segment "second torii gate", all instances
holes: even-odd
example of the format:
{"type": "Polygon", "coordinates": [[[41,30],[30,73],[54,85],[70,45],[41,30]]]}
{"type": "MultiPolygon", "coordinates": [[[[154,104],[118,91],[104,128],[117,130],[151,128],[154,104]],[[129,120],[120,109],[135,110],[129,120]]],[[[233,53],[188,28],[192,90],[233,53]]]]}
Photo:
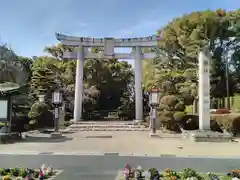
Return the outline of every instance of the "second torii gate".
{"type": "Polygon", "coordinates": [[[74,121],[78,121],[82,119],[82,113],[83,91],[83,77],[84,59],[109,59],[113,58],[120,59],[135,59],[135,110],[135,122],[139,122],[143,120],[143,107],[142,84],[142,59],[152,59],[157,55],[154,53],[143,53],[141,48],[149,48],[156,47],[157,45],[158,36],[153,36],[137,38],[125,38],[121,39],[107,38],[92,38],[76,37],[64,35],[56,33],[56,38],[64,45],[76,47],[76,51],[70,52],[64,52],[63,57],[67,59],[73,59],[77,60],[76,74],[75,91],[74,114],[74,121]],[[114,50],[115,47],[128,48],[132,48],[132,53],[115,53],[114,50]],[[93,53],[88,51],[88,47],[103,47],[104,51],[100,53],[93,53]]]}

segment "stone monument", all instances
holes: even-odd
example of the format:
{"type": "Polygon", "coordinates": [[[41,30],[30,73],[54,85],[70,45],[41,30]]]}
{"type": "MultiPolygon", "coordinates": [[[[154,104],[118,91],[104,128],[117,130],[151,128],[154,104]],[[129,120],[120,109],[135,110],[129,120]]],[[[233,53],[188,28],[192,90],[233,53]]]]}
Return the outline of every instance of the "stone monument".
{"type": "Polygon", "coordinates": [[[199,129],[202,130],[210,130],[210,67],[209,62],[211,58],[209,57],[211,57],[208,51],[206,50],[199,53],[198,77],[199,79],[198,89],[199,105],[199,129]]]}
{"type": "Polygon", "coordinates": [[[231,140],[232,140],[232,136],[228,133],[224,133],[216,132],[211,131],[210,122],[210,69],[210,65],[209,63],[211,59],[211,55],[207,49],[205,49],[199,53],[198,62],[199,60],[198,73],[199,82],[198,86],[199,106],[199,130],[188,133],[183,133],[183,137],[185,138],[187,137],[196,142],[227,142],[231,140]]]}
{"type": "Polygon", "coordinates": [[[143,120],[143,107],[142,84],[142,59],[151,59],[155,57],[155,53],[143,53],[141,48],[149,48],[156,47],[157,45],[158,36],[153,36],[137,38],[125,38],[121,39],[107,38],[92,38],[76,37],[59,34],[57,32],[56,38],[64,45],[76,47],[74,52],[64,52],[63,57],[67,59],[77,59],[76,76],[75,94],[74,111],[74,121],[78,121],[82,119],[82,112],[83,90],[83,75],[84,59],[108,59],[112,58],[121,59],[134,59],[135,63],[135,105],[136,111],[135,118],[135,122],[139,122],[143,120]],[[114,50],[115,47],[128,48],[132,48],[132,53],[115,53],[114,50]],[[104,52],[100,53],[92,53],[88,51],[88,47],[95,47],[104,48],[104,52]]]}

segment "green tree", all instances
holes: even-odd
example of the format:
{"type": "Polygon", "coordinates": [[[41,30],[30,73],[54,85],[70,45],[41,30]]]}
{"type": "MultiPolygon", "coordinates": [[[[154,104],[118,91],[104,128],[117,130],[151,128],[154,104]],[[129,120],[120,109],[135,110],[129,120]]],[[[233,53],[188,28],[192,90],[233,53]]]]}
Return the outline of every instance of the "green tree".
{"type": "Polygon", "coordinates": [[[63,60],[63,55],[64,51],[72,51],[73,49],[72,47],[61,45],[63,44],[58,44],[56,45],[48,46],[44,48],[44,52],[46,52],[50,54],[54,57],[60,60],[63,60]]]}
{"type": "Polygon", "coordinates": [[[98,102],[98,109],[101,110],[113,110],[120,106],[121,104],[121,97],[128,96],[130,91],[129,87],[132,82],[133,78],[133,72],[130,65],[126,62],[121,62],[116,59],[109,59],[107,60],[86,60],[85,63],[85,73],[84,78],[85,76],[85,82],[91,86],[92,85],[96,86],[96,87],[100,92],[98,102]]]}
{"type": "Polygon", "coordinates": [[[34,68],[33,74],[31,80],[31,86],[34,94],[39,95],[46,95],[51,91],[55,84],[54,85],[53,73],[50,69],[44,68],[36,68],[35,70],[34,68]]]}
{"type": "MultiPolygon", "coordinates": [[[[85,91],[84,91],[86,102],[84,102],[84,106],[89,108],[89,104],[88,99],[92,100],[96,103],[96,107],[91,105],[90,107],[94,107],[95,110],[114,110],[118,108],[122,104],[126,101],[120,98],[123,97],[128,99],[131,94],[130,86],[132,82],[133,78],[133,73],[130,65],[125,62],[121,62],[116,59],[103,59],[99,60],[93,59],[86,59],[84,65],[84,83],[85,91]]],[[[66,83],[64,86],[68,89],[70,94],[74,94],[75,80],[75,71],[76,63],[72,60],[68,60],[68,62],[64,61],[64,65],[63,71],[67,79],[66,83]]],[[[65,49],[62,45],[57,45],[55,46],[48,47],[44,49],[57,59],[62,59],[62,56],[65,49]]],[[[90,50],[94,53],[98,53],[102,52],[102,48],[93,48],[90,50]]],[[[73,49],[67,49],[70,51],[73,49]]]]}
{"type": "MultiPolygon", "coordinates": [[[[184,74],[188,71],[192,72],[197,70],[198,63],[197,59],[198,53],[202,48],[208,46],[212,54],[213,54],[211,64],[212,87],[211,92],[213,96],[219,97],[226,95],[226,91],[224,90],[226,86],[225,82],[226,82],[225,74],[226,72],[224,55],[235,48],[232,47],[239,43],[236,37],[238,32],[235,20],[240,18],[239,11],[231,12],[226,12],[223,10],[219,9],[215,11],[210,10],[198,12],[194,12],[175,19],[157,33],[162,37],[158,44],[161,53],[155,61],[159,64],[163,64],[162,68],[167,69],[171,73],[170,77],[174,77],[179,70],[184,74]]],[[[229,78],[231,93],[233,93],[234,87],[233,80],[229,78]]],[[[186,86],[190,87],[189,84],[186,86]]],[[[229,77],[231,77],[230,73],[229,77]]]]}

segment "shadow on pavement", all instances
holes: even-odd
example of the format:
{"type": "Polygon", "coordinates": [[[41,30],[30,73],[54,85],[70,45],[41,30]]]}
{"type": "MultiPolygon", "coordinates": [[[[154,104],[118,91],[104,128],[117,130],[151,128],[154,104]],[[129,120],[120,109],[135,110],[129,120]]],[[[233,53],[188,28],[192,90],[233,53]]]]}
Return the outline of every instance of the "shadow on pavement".
{"type": "Polygon", "coordinates": [[[71,138],[62,136],[63,137],[53,137],[55,138],[47,137],[27,137],[23,139],[19,140],[11,140],[0,144],[10,144],[25,143],[59,143],[73,140],[75,138],[71,138]]]}
{"type": "Polygon", "coordinates": [[[57,143],[69,141],[73,140],[73,138],[68,138],[70,137],[61,136],[63,137],[27,137],[24,139],[18,142],[25,143],[30,143],[34,142],[43,143],[57,143]]]}

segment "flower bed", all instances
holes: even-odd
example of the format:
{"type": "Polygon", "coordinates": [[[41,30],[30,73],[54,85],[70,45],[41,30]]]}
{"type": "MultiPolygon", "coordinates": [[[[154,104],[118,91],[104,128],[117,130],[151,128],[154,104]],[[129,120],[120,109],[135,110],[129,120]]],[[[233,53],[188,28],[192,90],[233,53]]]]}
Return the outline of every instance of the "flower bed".
{"type": "Polygon", "coordinates": [[[12,168],[0,168],[0,180],[37,180],[37,179],[41,180],[46,179],[51,180],[55,177],[60,174],[61,171],[57,170],[52,170],[54,169],[50,166],[48,167],[44,165],[42,165],[42,166],[39,170],[27,168],[22,168],[18,167],[12,168]]]}
{"type": "Polygon", "coordinates": [[[170,169],[165,169],[164,173],[159,171],[155,168],[152,168],[147,171],[142,169],[141,167],[135,168],[137,169],[133,169],[128,165],[126,165],[124,171],[119,172],[118,176],[117,176],[116,180],[167,180],[234,180],[239,180],[240,178],[240,170],[233,170],[229,173],[225,174],[205,173],[198,173],[194,170],[189,168],[185,169],[181,172],[174,171],[170,169]]]}

